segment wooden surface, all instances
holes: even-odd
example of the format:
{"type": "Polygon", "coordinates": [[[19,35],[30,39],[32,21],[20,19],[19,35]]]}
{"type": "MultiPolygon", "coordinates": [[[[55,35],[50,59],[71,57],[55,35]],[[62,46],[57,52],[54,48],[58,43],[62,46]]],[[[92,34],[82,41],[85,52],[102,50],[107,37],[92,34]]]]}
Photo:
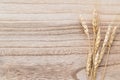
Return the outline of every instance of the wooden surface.
{"type": "MultiPolygon", "coordinates": [[[[88,50],[88,42],[87,38],[83,32],[82,28],[79,24],[79,15],[82,15],[85,19],[88,25],[90,30],[90,34],[92,35],[91,21],[92,17],[92,11],[96,2],[93,0],[0,0],[0,56],[0,80],[87,80],[86,77],[85,69],[86,61],[88,50]]],[[[98,8],[100,16],[100,24],[102,31],[102,37],[103,39],[108,25],[115,20],[114,25],[116,25],[120,23],[120,18],[119,20],[120,14],[120,1],[118,0],[100,0],[98,3],[99,7],[98,8]]],[[[105,80],[120,80],[120,75],[119,77],[120,71],[120,27],[117,31],[117,34],[114,43],[112,47],[110,56],[109,61],[108,68],[105,80]]],[[[103,61],[98,72],[98,80],[100,80],[101,74],[103,67],[104,63],[104,59],[103,61]]]]}

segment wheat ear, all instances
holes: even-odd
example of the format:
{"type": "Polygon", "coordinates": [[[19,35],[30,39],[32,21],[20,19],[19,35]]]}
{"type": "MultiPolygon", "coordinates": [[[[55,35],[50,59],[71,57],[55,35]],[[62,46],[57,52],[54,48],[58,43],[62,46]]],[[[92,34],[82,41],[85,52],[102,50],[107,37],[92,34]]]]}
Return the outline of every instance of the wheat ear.
{"type": "Polygon", "coordinates": [[[102,79],[100,80],[104,80],[105,79],[105,75],[107,67],[109,57],[111,46],[112,48],[112,44],[114,40],[117,28],[117,26],[113,27],[113,28],[110,39],[108,43],[108,47],[107,56],[104,69],[102,79]]]}
{"type": "Polygon", "coordinates": [[[98,10],[94,9],[93,14],[93,18],[92,22],[94,35],[96,35],[98,30],[98,16],[97,11],[98,10]]]}
{"type": "Polygon", "coordinates": [[[95,45],[95,54],[96,54],[100,46],[101,38],[101,36],[100,27],[99,27],[96,38],[95,45]]]}
{"type": "Polygon", "coordinates": [[[113,28],[112,26],[109,26],[106,34],[105,37],[102,47],[100,54],[99,61],[98,60],[98,65],[97,66],[100,64],[103,58],[104,54],[106,50],[107,45],[110,38],[111,32],[113,28]]]}
{"type": "Polygon", "coordinates": [[[107,31],[105,37],[101,50],[98,50],[96,56],[95,54],[94,65],[94,69],[93,74],[94,72],[93,80],[95,80],[96,76],[97,69],[101,62],[104,54],[106,50],[107,44],[110,37],[111,32],[112,28],[113,27],[109,26],[107,31]]]}
{"type": "Polygon", "coordinates": [[[92,23],[94,36],[94,42],[93,42],[94,44],[93,47],[94,45],[93,49],[95,49],[95,44],[98,31],[98,15],[96,9],[94,9],[93,12],[93,16],[92,23]]]}
{"type": "Polygon", "coordinates": [[[100,45],[101,40],[100,27],[98,25],[98,20],[99,22],[98,18],[98,14],[96,10],[97,9],[94,9],[93,14],[93,18],[92,22],[93,28],[94,37],[93,44],[93,54],[92,52],[93,56],[92,59],[93,66],[92,64],[93,68],[92,66],[92,72],[91,70],[92,76],[91,74],[92,79],[96,80],[95,79],[96,77],[96,73],[94,69],[95,58],[95,54],[96,55],[100,45]]]}
{"type": "Polygon", "coordinates": [[[80,24],[83,28],[84,29],[84,33],[87,35],[89,42],[89,51],[87,59],[86,69],[88,77],[90,74],[90,73],[92,62],[92,57],[91,46],[89,33],[88,27],[85,22],[84,22],[82,17],[80,15],[80,24]]]}
{"type": "Polygon", "coordinates": [[[93,64],[94,62],[95,55],[98,49],[100,41],[100,27],[98,25],[98,15],[96,9],[94,9],[93,14],[93,18],[92,23],[94,36],[93,45],[93,64]]]}
{"type": "Polygon", "coordinates": [[[95,56],[96,58],[96,54],[98,58],[100,45],[101,39],[100,28],[99,28],[96,39],[95,46],[95,53],[94,58],[93,62],[94,60],[93,65],[93,79],[95,80],[96,79],[96,75],[97,69],[95,66],[96,62],[95,64],[96,61],[95,58],[96,60],[95,56]]]}
{"type": "Polygon", "coordinates": [[[89,39],[89,33],[88,26],[87,26],[85,21],[83,21],[83,19],[81,15],[80,15],[79,19],[80,17],[80,25],[83,27],[84,31],[84,32],[87,36],[89,39]]]}

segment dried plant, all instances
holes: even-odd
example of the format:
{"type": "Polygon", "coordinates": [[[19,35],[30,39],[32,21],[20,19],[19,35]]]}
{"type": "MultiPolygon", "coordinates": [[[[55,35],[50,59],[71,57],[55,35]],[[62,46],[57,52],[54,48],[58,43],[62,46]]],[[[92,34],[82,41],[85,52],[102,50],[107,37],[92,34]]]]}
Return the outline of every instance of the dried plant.
{"type": "Polygon", "coordinates": [[[104,68],[103,75],[101,80],[104,80],[105,79],[105,75],[107,67],[109,56],[112,44],[115,37],[116,32],[117,28],[117,26],[113,27],[113,29],[108,43],[108,47],[107,56],[104,68]]]}
{"type": "Polygon", "coordinates": [[[90,75],[90,71],[92,66],[91,67],[92,63],[92,55],[91,46],[89,33],[88,27],[85,22],[84,20],[83,22],[83,19],[80,15],[80,24],[83,28],[84,29],[84,33],[87,35],[89,42],[89,52],[87,60],[87,68],[86,66],[87,75],[90,75]]]}
{"type": "Polygon", "coordinates": [[[96,75],[94,73],[94,67],[95,59],[95,55],[96,55],[100,45],[101,40],[100,29],[100,28],[98,24],[99,23],[98,20],[99,22],[98,18],[98,14],[96,10],[97,9],[94,9],[93,14],[93,18],[92,23],[94,36],[93,43],[93,47],[92,52],[93,50],[92,56],[93,54],[92,61],[93,64],[91,74],[91,78],[95,78],[96,75]]]}
{"type": "Polygon", "coordinates": [[[92,19],[93,31],[96,38],[96,35],[98,31],[98,27],[99,29],[98,24],[98,16],[97,11],[98,10],[94,9],[93,14],[93,21],[92,19]]]}
{"type": "Polygon", "coordinates": [[[94,47],[95,51],[95,55],[96,54],[99,48],[101,40],[101,36],[100,29],[99,27],[97,34],[95,42],[95,49],[94,47]]]}
{"type": "MultiPolygon", "coordinates": [[[[83,19],[80,15],[80,25],[83,27],[84,31],[88,38],[89,42],[89,51],[87,59],[87,63],[86,68],[87,75],[90,80],[96,80],[97,70],[103,58],[106,51],[107,49],[107,56],[108,55],[109,55],[111,47],[112,44],[115,36],[115,34],[117,27],[109,26],[108,27],[104,40],[102,46],[100,45],[101,43],[101,29],[99,25],[99,21],[97,12],[95,9],[93,12],[93,16],[92,25],[94,38],[93,39],[93,44],[91,45],[90,40],[89,30],[87,25],[86,24],[84,20],[83,22],[83,19]],[[94,46],[92,47],[91,47],[92,45],[94,46]],[[107,48],[108,45],[108,50],[107,48]]],[[[104,73],[102,74],[105,74],[106,69],[108,61],[108,56],[107,57],[107,59],[105,65],[104,73]]],[[[103,76],[103,80],[104,80],[104,75],[103,76]]]]}
{"type": "Polygon", "coordinates": [[[107,31],[105,37],[101,50],[98,51],[95,57],[94,66],[94,72],[93,70],[94,76],[93,75],[94,80],[95,80],[96,76],[97,69],[100,64],[102,60],[107,47],[108,41],[110,38],[110,36],[112,28],[113,27],[109,26],[107,31]]]}
{"type": "Polygon", "coordinates": [[[93,44],[94,44],[93,47],[93,53],[96,54],[97,48],[99,47],[96,47],[100,44],[99,43],[97,40],[99,40],[100,36],[100,27],[98,25],[98,15],[96,9],[94,9],[93,14],[92,26],[93,26],[94,39],[93,44]],[[99,33],[98,31],[99,29],[99,33]],[[98,42],[98,44],[96,43],[98,42]]]}
{"type": "Polygon", "coordinates": [[[83,28],[86,35],[87,35],[88,39],[90,38],[89,35],[89,31],[88,26],[87,26],[85,21],[83,19],[81,15],[80,17],[80,24],[83,28]]]}
{"type": "Polygon", "coordinates": [[[109,26],[107,31],[105,37],[102,47],[99,58],[98,64],[100,64],[102,60],[106,50],[108,42],[110,38],[111,32],[113,28],[112,26],[109,26]]]}
{"type": "Polygon", "coordinates": [[[99,53],[99,51],[98,51],[100,47],[101,38],[100,29],[100,27],[98,31],[96,38],[95,45],[94,51],[95,49],[94,53],[93,62],[93,76],[94,80],[96,77],[96,73],[97,67],[95,66],[96,64],[96,59],[97,61],[96,56],[98,57],[99,53]]]}
{"type": "Polygon", "coordinates": [[[96,53],[97,47],[99,44],[97,44],[97,39],[99,39],[101,37],[99,35],[100,34],[100,29],[98,25],[98,15],[96,9],[94,9],[94,11],[93,11],[93,20],[92,19],[93,33],[94,33],[94,41],[93,42],[94,45],[93,45],[93,52],[95,54],[96,53]],[[98,32],[98,29],[99,29],[99,32],[98,32]],[[98,36],[97,35],[98,35],[98,36]],[[99,37],[98,36],[99,36],[99,37]]]}

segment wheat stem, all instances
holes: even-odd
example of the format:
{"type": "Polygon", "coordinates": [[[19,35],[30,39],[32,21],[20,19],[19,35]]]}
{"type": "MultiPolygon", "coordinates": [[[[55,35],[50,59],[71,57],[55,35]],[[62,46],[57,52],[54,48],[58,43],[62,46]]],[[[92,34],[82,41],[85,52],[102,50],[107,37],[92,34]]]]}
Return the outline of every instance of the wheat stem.
{"type": "Polygon", "coordinates": [[[94,79],[96,79],[96,72],[95,71],[97,70],[94,69],[95,59],[95,55],[96,55],[98,50],[100,46],[101,39],[100,28],[98,25],[98,20],[99,22],[98,17],[98,15],[96,9],[94,9],[93,14],[93,18],[92,22],[93,28],[94,37],[93,42],[93,54],[92,61],[93,65],[92,74],[92,79],[96,80],[94,79]]]}
{"type": "Polygon", "coordinates": [[[88,27],[85,22],[84,22],[82,17],[80,15],[80,24],[83,28],[84,29],[84,33],[87,35],[89,42],[89,51],[87,61],[86,68],[87,74],[89,77],[91,68],[92,62],[92,57],[91,46],[89,33],[88,27]]]}
{"type": "MultiPolygon", "coordinates": [[[[94,60],[94,55],[97,53],[95,53],[97,49],[96,41],[98,32],[98,15],[96,9],[94,9],[93,14],[93,18],[92,23],[94,36],[93,43],[93,60],[94,60]]],[[[94,61],[93,61],[93,62],[94,62],[94,61]]]]}
{"type": "Polygon", "coordinates": [[[95,54],[94,65],[94,69],[93,73],[94,71],[93,80],[97,79],[96,78],[96,75],[97,69],[101,62],[103,58],[104,53],[105,53],[108,41],[109,40],[112,28],[113,27],[109,26],[107,31],[106,34],[103,44],[101,50],[100,49],[98,50],[96,56],[95,54]]]}
{"type": "Polygon", "coordinates": [[[107,66],[109,58],[110,50],[112,46],[113,40],[114,40],[117,27],[118,26],[115,26],[112,31],[112,33],[109,41],[108,46],[107,56],[104,68],[103,75],[101,80],[104,80],[105,79],[105,75],[107,68],[107,66]]]}
{"type": "Polygon", "coordinates": [[[104,54],[106,50],[107,45],[110,38],[111,32],[113,27],[111,26],[109,26],[107,31],[105,37],[102,47],[100,54],[100,58],[99,59],[98,64],[100,64],[103,58],[104,54]]]}

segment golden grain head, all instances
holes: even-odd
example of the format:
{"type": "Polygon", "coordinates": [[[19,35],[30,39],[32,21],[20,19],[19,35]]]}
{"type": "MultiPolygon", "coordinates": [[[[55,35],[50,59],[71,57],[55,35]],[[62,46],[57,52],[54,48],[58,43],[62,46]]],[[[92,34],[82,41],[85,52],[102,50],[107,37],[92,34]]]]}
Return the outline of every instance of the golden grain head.
{"type": "MultiPolygon", "coordinates": [[[[94,35],[93,44],[93,48],[91,49],[90,39],[88,26],[86,24],[82,17],[80,15],[80,24],[83,28],[85,33],[87,36],[89,40],[89,51],[87,59],[86,70],[88,77],[92,78],[90,79],[92,80],[96,80],[97,70],[102,60],[106,50],[107,50],[107,46],[109,43],[109,48],[110,48],[113,42],[115,35],[115,34],[117,27],[108,26],[108,27],[103,43],[101,47],[100,43],[101,45],[101,31],[100,26],[97,25],[99,25],[98,22],[99,24],[98,14],[96,9],[94,9],[93,13],[92,26],[94,35]]],[[[110,49],[108,49],[108,52],[110,52],[110,49]]]]}
{"type": "Polygon", "coordinates": [[[107,31],[105,37],[102,47],[100,54],[99,63],[100,64],[102,60],[106,50],[107,45],[111,35],[111,32],[113,28],[112,26],[109,26],[107,31]]]}
{"type": "Polygon", "coordinates": [[[84,31],[88,38],[89,42],[89,51],[87,61],[86,68],[87,74],[89,77],[91,68],[92,62],[92,56],[91,49],[90,40],[88,27],[85,22],[85,20],[84,22],[82,16],[80,16],[80,25],[83,27],[84,31]]]}
{"type": "Polygon", "coordinates": [[[117,26],[113,27],[113,29],[108,43],[108,48],[107,55],[105,63],[104,69],[103,73],[102,78],[101,80],[104,80],[105,79],[105,75],[107,67],[108,61],[109,56],[111,47],[114,40],[117,28],[117,26]]]}
{"type": "Polygon", "coordinates": [[[97,10],[95,8],[93,12],[93,17],[92,21],[93,29],[94,34],[97,34],[98,28],[98,21],[99,23],[98,18],[97,10]]]}
{"type": "Polygon", "coordinates": [[[89,31],[88,27],[82,17],[83,16],[78,17],[80,18],[80,24],[83,28],[86,35],[89,37],[89,31]]]}

